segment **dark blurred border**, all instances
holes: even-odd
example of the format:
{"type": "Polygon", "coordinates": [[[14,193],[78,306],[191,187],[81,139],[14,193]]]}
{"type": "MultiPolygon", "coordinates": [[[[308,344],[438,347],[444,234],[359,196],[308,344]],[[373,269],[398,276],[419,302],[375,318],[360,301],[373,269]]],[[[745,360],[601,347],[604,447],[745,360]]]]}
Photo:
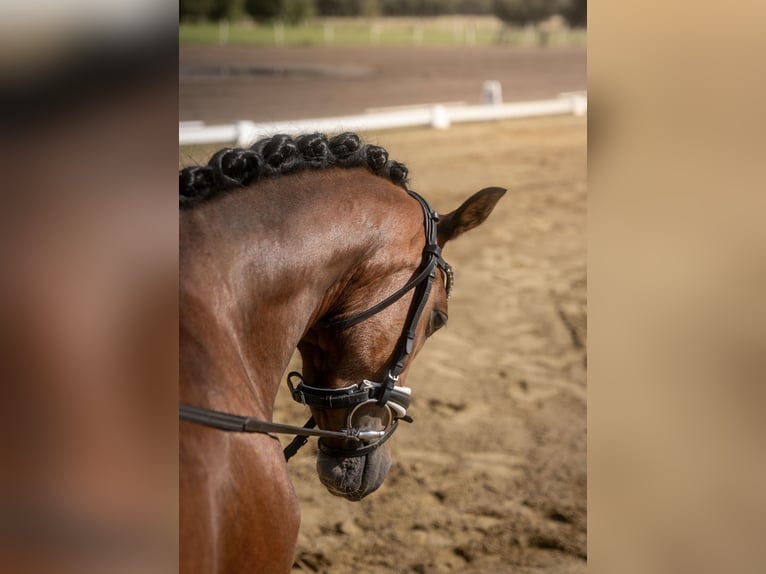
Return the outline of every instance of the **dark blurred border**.
{"type": "Polygon", "coordinates": [[[68,14],[60,26],[43,10],[33,19],[2,19],[3,55],[0,59],[0,159],[3,175],[0,217],[0,359],[3,368],[0,404],[0,561],[7,572],[163,572],[175,570],[177,562],[177,134],[177,11],[164,8],[145,15],[131,12],[129,21],[87,18],[88,14],[68,14]]]}
{"type": "Polygon", "coordinates": [[[766,149],[763,103],[763,74],[756,70],[764,49],[764,5],[739,1],[715,4],[685,1],[669,3],[598,1],[589,3],[589,340],[589,470],[589,573],[751,573],[766,571],[763,525],[766,514],[764,449],[766,390],[766,198],[763,161],[766,149]]]}

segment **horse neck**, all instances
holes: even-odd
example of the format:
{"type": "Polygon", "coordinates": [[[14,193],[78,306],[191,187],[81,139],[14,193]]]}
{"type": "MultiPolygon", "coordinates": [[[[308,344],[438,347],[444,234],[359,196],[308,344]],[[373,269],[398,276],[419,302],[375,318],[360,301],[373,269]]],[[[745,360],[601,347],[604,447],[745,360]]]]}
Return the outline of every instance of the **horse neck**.
{"type": "MultiPolygon", "coordinates": [[[[333,306],[351,276],[376,251],[395,239],[396,231],[403,225],[395,207],[409,201],[401,189],[363,170],[334,170],[308,172],[263,181],[249,190],[235,192],[181,214],[180,227],[181,400],[219,409],[243,410],[270,419],[280,379],[296,347],[308,328],[333,306]]],[[[412,220],[412,204],[406,214],[412,220]]]]}

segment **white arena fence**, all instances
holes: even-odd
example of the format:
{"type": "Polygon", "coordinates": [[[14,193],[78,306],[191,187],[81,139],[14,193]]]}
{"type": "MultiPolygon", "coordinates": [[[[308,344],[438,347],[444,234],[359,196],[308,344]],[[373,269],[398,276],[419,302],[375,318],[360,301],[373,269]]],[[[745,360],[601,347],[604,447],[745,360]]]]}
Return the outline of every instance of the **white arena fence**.
{"type": "Polygon", "coordinates": [[[180,122],[179,127],[179,145],[208,144],[232,144],[240,146],[248,145],[260,138],[278,133],[297,134],[314,132],[335,133],[346,131],[374,131],[397,128],[431,126],[436,129],[447,129],[453,123],[486,121],[556,115],[585,115],[587,111],[587,95],[583,92],[560,93],[555,99],[521,102],[455,106],[441,104],[352,116],[259,123],[242,121],[226,125],[206,125],[201,122],[180,122]]]}

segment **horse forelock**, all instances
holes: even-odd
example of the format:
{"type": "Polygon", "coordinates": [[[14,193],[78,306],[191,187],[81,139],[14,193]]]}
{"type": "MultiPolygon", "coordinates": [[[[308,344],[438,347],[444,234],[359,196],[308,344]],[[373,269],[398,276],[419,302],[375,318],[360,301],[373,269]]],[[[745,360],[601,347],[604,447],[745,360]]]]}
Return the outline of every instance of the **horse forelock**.
{"type": "Polygon", "coordinates": [[[408,172],[405,164],[389,159],[389,153],[382,147],[364,143],[358,135],[349,131],[332,137],[319,133],[301,135],[294,138],[285,134],[279,134],[259,140],[249,148],[224,148],[216,152],[205,166],[192,166],[179,169],[179,208],[184,209],[197,205],[224,192],[245,187],[262,179],[308,170],[320,170],[332,167],[365,167],[372,173],[406,189],[408,172]]]}

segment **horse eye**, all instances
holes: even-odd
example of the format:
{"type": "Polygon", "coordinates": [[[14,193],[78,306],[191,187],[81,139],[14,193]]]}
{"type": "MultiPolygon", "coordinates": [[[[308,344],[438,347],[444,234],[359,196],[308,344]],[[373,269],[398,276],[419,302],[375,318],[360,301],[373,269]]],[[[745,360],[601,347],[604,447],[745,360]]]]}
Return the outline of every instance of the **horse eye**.
{"type": "Polygon", "coordinates": [[[443,327],[447,324],[448,318],[446,314],[438,310],[434,310],[431,315],[427,329],[427,335],[430,336],[443,327]]]}

